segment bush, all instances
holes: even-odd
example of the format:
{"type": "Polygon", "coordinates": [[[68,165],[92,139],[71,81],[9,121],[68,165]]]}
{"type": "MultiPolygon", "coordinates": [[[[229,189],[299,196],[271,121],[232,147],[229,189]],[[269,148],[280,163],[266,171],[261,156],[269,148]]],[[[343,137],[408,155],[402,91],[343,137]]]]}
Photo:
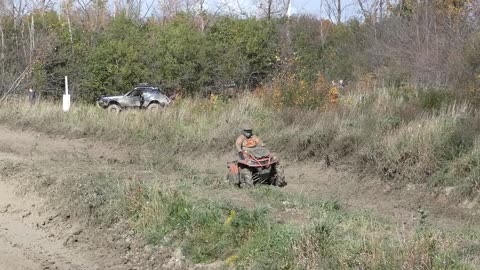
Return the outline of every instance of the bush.
{"type": "Polygon", "coordinates": [[[419,92],[420,103],[423,109],[429,111],[437,111],[444,107],[447,101],[452,100],[451,96],[447,91],[443,90],[430,89],[426,89],[419,92]]]}
{"type": "Polygon", "coordinates": [[[408,181],[419,182],[425,181],[451,161],[472,150],[473,142],[477,136],[473,125],[464,126],[468,121],[462,118],[472,119],[465,111],[465,107],[452,107],[452,109],[441,112],[436,116],[426,116],[401,126],[395,130],[387,132],[385,137],[380,137],[374,141],[373,147],[364,148],[361,152],[364,159],[386,178],[391,179],[404,179],[408,181]]]}

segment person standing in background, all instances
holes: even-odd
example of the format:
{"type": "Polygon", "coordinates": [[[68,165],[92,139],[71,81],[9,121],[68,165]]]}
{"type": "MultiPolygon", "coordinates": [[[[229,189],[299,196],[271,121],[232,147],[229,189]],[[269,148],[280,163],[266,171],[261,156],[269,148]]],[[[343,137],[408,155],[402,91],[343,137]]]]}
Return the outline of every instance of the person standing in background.
{"type": "Polygon", "coordinates": [[[29,88],[28,98],[29,98],[30,105],[34,105],[36,103],[37,95],[36,91],[31,88],[29,88]]]}

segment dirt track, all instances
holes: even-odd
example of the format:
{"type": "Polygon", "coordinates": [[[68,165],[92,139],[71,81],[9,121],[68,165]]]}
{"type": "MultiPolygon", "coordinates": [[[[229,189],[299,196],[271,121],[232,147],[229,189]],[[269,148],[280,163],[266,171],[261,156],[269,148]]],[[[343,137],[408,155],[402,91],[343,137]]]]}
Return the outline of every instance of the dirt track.
{"type": "MultiPolygon", "coordinates": [[[[77,233],[76,223],[64,222],[51,210],[47,210],[43,199],[34,192],[22,185],[21,178],[10,179],[7,166],[0,176],[0,261],[2,270],[21,269],[130,269],[121,258],[101,250],[92,250],[87,238],[73,246],[66,244],[69,238],[77,233]]],[[[427,188],[420,185],[414,185],[398,190],[379,180],[371,178],[361,178],[347,171],[346,167],[334,166],[326,168],[320,163],[314,164],[295,164],[287,168],[286,173],[290,183],[284,190],[337,201],[350,209],[360,210],[365,209],[377,214],[395,219],[401,226],[413,226],[418,220],[417,208],[425,208],[429,216],[428,221],[435,226],[446,228],[455,228],[470,223],[478,222],[478,207],[464,208],[450,204],[442,194],[432,197],[427,188]]],[[[80,165],[73,167],[65,167],[61,160],[66,157],[71,156],[94,160],[129,160],[129,153],[122,151],[112,151],[110,146],[100,143],[93,143],[85,139],[72,140],[59,137],[53,138],[40,133],[15,131],[0,125],[0,163],[20,164],[26,168],[48,161],[52,174],[72,169],[85,170],[80,165]]],[[[210,167],[223,168],[224,158],[213,161],[210,167]]],[[[35,175],[26,175],[22,177],[35,177],[35,175]]]]}
{"type": "Polygon", "coordinates": [[[64,195],[59,195],[61,185],[76,183],[72,181],[65,183],[61,182],[71,176],[84,174],[91,170],[90,164],[96,164],[101,169],[107,168],[113,171],[123,167],[126,160],[131,158],[128,153],[117,146],[93,142],[87,139],[68,139],[64,137],[53,137],[40,133],[29,131],[17,131],[0,125],[0,270],[34,270],[43,269],[78,270],[109,269],[116,270],[145,269],[184,269],[176,256],[175,250],[161,247],[155,248],[149,247],[140,239],[136,239],[126,223],[120,222],[108,227],[86,227],[86,217],[70,215],[77,209],[61,209],[63,205],[52,206],[51,198],[64,195]]]}
{"type": "MultiPolygon", "coordinates": [[[[57,233],[56,227],[48,226],[57,218],[55,214],[45,210],[44,200],[33,193],[20,194],[22,183],[11,182],[8,176],[2,175],[0,179],[0,255],[1,269],[8,270],[23,269],[99,269],[95,262],[93,254],[86,252],[79,253],[75,250],[67,248],[63,239],[57,233]]],[[[49,143],[36,134],[15,132],[4,128],[0,128],[0,163],[15,162],[28,166],[35,162],[39,162],[45,157],[34,153],[35,148],[39,147],[43,150],[50,149],[43,154],[55,151],[55,146],[49,147],[49,143]]]]}
{"type": "Polygon", "coordinates": [[[33,197],[18,197],[11,186],[1,181],[0,186],[0,206],[2,207],[0,217],[0,262],[2,262],[2,269],[30,269],[34,270],[39,269],[97,269],[96,264],[90,260],[90,254],[77,254],[76,252],[65,247],[62,242],[56,239],[53,233],[39,229],[39,227],[53,217],[37,209],[37,205],[41,206],[41,199],[33,197]]]}

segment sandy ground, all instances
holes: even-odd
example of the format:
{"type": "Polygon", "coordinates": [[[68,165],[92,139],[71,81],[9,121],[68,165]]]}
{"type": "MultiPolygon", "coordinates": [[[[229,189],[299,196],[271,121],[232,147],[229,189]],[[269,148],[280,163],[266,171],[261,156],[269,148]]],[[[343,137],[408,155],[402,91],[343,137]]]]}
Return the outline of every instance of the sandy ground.
{"type": "MultiPolygon", "coordinates": [[[[1,177],[0,183],[0,269],[7,270],[68,269],[100,269],[94,260],[95,256],[88,252],[79,253],[75,250],[66,247],[63,240],[58,238],[56,233],[44,228],[49,223],[55,219],[55,214],[45,210],[44,200],[32,193],[24,194],[19,194],[17,184],[9,182],[7,177],[1,177]]],[[[0,163],[10,161],[25,161],[27,165],[30,160],[34,160],[31,150],[40,145],[53,151],[53,147],[48,147],[41,140],[37,140],[38,136],[31,134],[23,134],[0,128],[0,163]]]]}
{"type": "Polygon", "coordinates": [[[15,195],[15,191],[12,186],[1,181],[0,186],[0,255],[1,269],[10,270],[64,269],[99,269],[90,254],[85,253],[79,254],[65,247],[62,241],[57,239],[54,234],[38,228],[52,218],[49,214],[38,210],[37,205],[42,205],[42,200],[38,198],[26,196],[22,197],[15,195]]]}
{"type": "MultiPolygon", "coordinates": [[[[122,150],[110,150],[119,148],[103,143],[93,143],[86,139],[68,139],[64,137],[53,137],[39,133],[27,131],[19,131],[0,126],[0,166],[3,170],[0,176],[0,270],[22,269],[79,269],[83,270],[98,269],[113,269],[117,270],[136,269],[151,269],[147,267],[137,267],[126,255],[133,243],[125,243],[122,235],[116,235],[114,231],[88,231],[81,219],[74,220],[64,216],[59,216],[59,212],[46,203],[50,194],[35,192],[37,187],[31,186],[31,180],[40,177],[47,179],[61,179],[73,171],[80,173],[89,169],[84,163],[78,163],[74,161],[89,160],[93,162],[115,162],[127,158],[128,154],[122,150]]],[[[46,191],[54,193],[58,191],[55,186],[62,183],[57,183],[46,191]]],[[[116,231],[126,231],[122,228],[116,231]]]]}

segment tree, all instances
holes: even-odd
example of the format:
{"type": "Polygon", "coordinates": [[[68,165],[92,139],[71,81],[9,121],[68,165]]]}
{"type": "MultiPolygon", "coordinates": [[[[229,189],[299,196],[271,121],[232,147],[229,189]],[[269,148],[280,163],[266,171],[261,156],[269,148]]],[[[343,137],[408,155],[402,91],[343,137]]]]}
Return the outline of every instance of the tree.
{"type": "Polygon", "coordinates": [[[164,19],[167,19],[175,17],[178,15],[183,13],[193,15],[191,14],[200,13],[203,9],[205,0],[158,0],[160,11],[161,12],[160,17],[164,19]]]}
{"type": "Polygon", "coordinates": [[[290,3],[291,0],[257,0],[258,3],[257,3],[259,11],[261,12],[261,16],[267,18],[267,20],[269,20],[274,17],[279,16],[285,16],[287,13],[290,3]]]}
{"type": "Polygon", "coordinates": [[[145,81],[149,76],[149,70],[144,59],[148,57],[147,53],[145,39],[141,30],[134,22],[125,16],[117,16],[108,26],[100,37],[97,45],[87,58],[88,74],[87,88],[82,90],[81,95],[87,99],[92,100],[99,95],[107,93],[112,94],[128,90],[137,83],[145,81]]]}
{"type": "Polygon", "coordinates": [[[279,38],[278,25],[271,22],[254,20],[254,19],[237,20],[230,18],[224,18],[213,25],[209,31],[209,38],[212,44],[216,44],[217,49],[229,56],[222,58],[220,54],[219,60],[220,66],[224,67],[224,71],[229,70],[231,77],[240,80],[243,85],[250,86],[255,86],[262,81],[275,70],[280,49],[279,38]]]}

